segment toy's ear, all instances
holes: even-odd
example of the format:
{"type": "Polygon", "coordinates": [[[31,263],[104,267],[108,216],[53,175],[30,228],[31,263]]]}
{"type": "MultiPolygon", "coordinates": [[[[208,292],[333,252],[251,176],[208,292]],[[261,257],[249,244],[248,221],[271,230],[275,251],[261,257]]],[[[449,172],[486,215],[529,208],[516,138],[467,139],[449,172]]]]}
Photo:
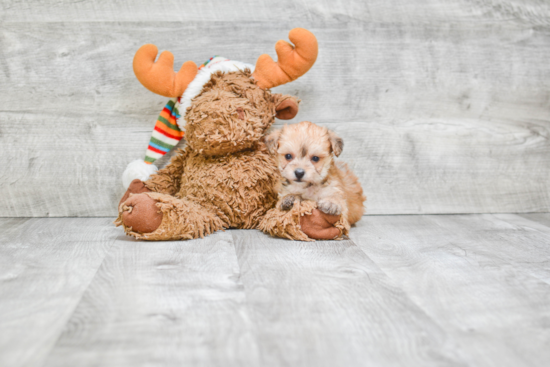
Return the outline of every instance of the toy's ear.
{"type": "Polygon", "coordinates": [[[278,142],[281,134],[281,130],[275,130],[269,134],[265,137],[265,142],[269,152],[272,154],[276,154],[277,152],[278,146],[278,142]]]}
{"type": "Polygon", "coordinates": [[[343,139],[336,135],[334,132],[329,130],[329,139],[332,149],[332,150],[336,157],[337,157],[342,153],[344,145],[343,140],[343,139]]]}
{"type": "Polygon", "coordinates": [[[274,94],[274,99],[276,114],[276,118],[283,120],[288,120],[293,118],[297,115],[298,111],[298,105],[300,101],[294,97],[286,95],[274,94]]]}

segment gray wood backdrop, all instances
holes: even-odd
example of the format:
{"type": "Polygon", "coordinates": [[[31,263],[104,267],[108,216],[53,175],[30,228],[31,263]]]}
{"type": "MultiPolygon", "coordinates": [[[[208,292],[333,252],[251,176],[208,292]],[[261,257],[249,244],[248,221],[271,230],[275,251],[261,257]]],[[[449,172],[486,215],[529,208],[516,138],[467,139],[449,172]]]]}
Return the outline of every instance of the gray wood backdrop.
{"type": "Polygon", "coordinates": [[[200,63],[215,54],[253,63],[262,52],[275,56],[274,44],[296,26],[306,27],[317,35],[320,46],[318,62],[304,78],[274,91],[295,94],[304,100],[295,122],[309,120],[336,130],[345,140],[344,160],[349,162],[360,178],[368,198],[368,214],[425,213],[543,212],[550,210],[550,2],[546,0],[361,0],[267,1],[263,0],[139,1],[0,0],[0,216],[114,216],[122,192],[120,175],[129,161],[143,156],[156,116],[167,99],[148,92],[136,80],[130,67],[135,50],[146,42],[174,52],[177,65],[189,59],[200,63]]]}

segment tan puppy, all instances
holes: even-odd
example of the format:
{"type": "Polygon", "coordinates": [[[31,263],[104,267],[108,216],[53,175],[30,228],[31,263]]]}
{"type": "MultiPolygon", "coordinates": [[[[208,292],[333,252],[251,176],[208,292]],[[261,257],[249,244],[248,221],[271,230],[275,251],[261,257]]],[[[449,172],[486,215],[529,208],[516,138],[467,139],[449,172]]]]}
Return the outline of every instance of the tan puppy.
{"type": "Polygon", "coordinates": [[[283,210],[290,210],[296,200],[311,200],[317,202],[318,209],[328,214],[335,215],[341,215],[350,225],[358,221],[364,213],[363,203],[366,199],[358,179],[345,163],[341,162],[335,163],[332,156],[339,156],[343,149],[343,140],[334,133],[326,128],[318,126],[308,121],[304,121],[293,125],[285,125],[283,129],[274,131],[266,137],[266,144],[271,154],[277,154],[279,169],[283,177],[279,190],[279,198],[278,207],[283,210]]]}

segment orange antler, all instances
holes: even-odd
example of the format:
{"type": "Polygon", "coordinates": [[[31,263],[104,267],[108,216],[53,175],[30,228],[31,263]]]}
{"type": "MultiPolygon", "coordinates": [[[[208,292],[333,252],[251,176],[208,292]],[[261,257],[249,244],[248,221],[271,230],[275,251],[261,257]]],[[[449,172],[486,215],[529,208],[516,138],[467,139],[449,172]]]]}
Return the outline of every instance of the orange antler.
{"type": "Polygon", "coordinates": [[[180,97],[183,93],[189,84],[195,77],[198,71],[196,64],[192,61],[188,61],[184,63],[179,71],[176,74],[173,69],[174,58],[173,54],[167,51],[162,52],[156,63],[154,61],[158,53],[157,47],[151,44],[147,44],[139,48],[134,57],[133,64],[134,73],[141,84],[154,93],[167,97],[180,97]]]}
{"type": "Polygon", "coordinates": [[[318,46],[316,38],[310,31],[302,28],[294,28],[289,33],[289,38],[295,47],[285,41],[281,40],[276,43],[275,47],[278,57],[278,61],[274,62],[272,58],[266,54],[261,55],[257,60],[255,70],[253,75],[259,86],[266,89],[281,85],[287,83],[296,79],[303,75],[312,67],[316,60],[318,52],[318,46]]]}

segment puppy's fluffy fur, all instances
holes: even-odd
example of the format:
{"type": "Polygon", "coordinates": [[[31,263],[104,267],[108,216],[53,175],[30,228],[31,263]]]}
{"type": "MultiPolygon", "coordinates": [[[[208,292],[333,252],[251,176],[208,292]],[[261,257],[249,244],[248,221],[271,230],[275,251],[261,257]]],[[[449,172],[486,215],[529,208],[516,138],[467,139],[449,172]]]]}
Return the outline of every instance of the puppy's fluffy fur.
{"type": "Polygon", "coordinates": [[[279,198],[278,207],[283,210],[289,210],[296,200],[309,200],[316,201],[319,210],[332,215],[341,215],[350,225],[358,221],[364,213],[364,208],[363,204],[366,199],[358,179],[344,162],[334,162],[333,156],[339,156],[343,149],[343,140],[334,133],[326,128],[318,126],[308,121],[304,121],[293,125],[285,125],[282,130],[275,130],[266,137],[266,145],[272,154],[277,154],[278,163],[282,178],[279,189],[279,198]]]}

